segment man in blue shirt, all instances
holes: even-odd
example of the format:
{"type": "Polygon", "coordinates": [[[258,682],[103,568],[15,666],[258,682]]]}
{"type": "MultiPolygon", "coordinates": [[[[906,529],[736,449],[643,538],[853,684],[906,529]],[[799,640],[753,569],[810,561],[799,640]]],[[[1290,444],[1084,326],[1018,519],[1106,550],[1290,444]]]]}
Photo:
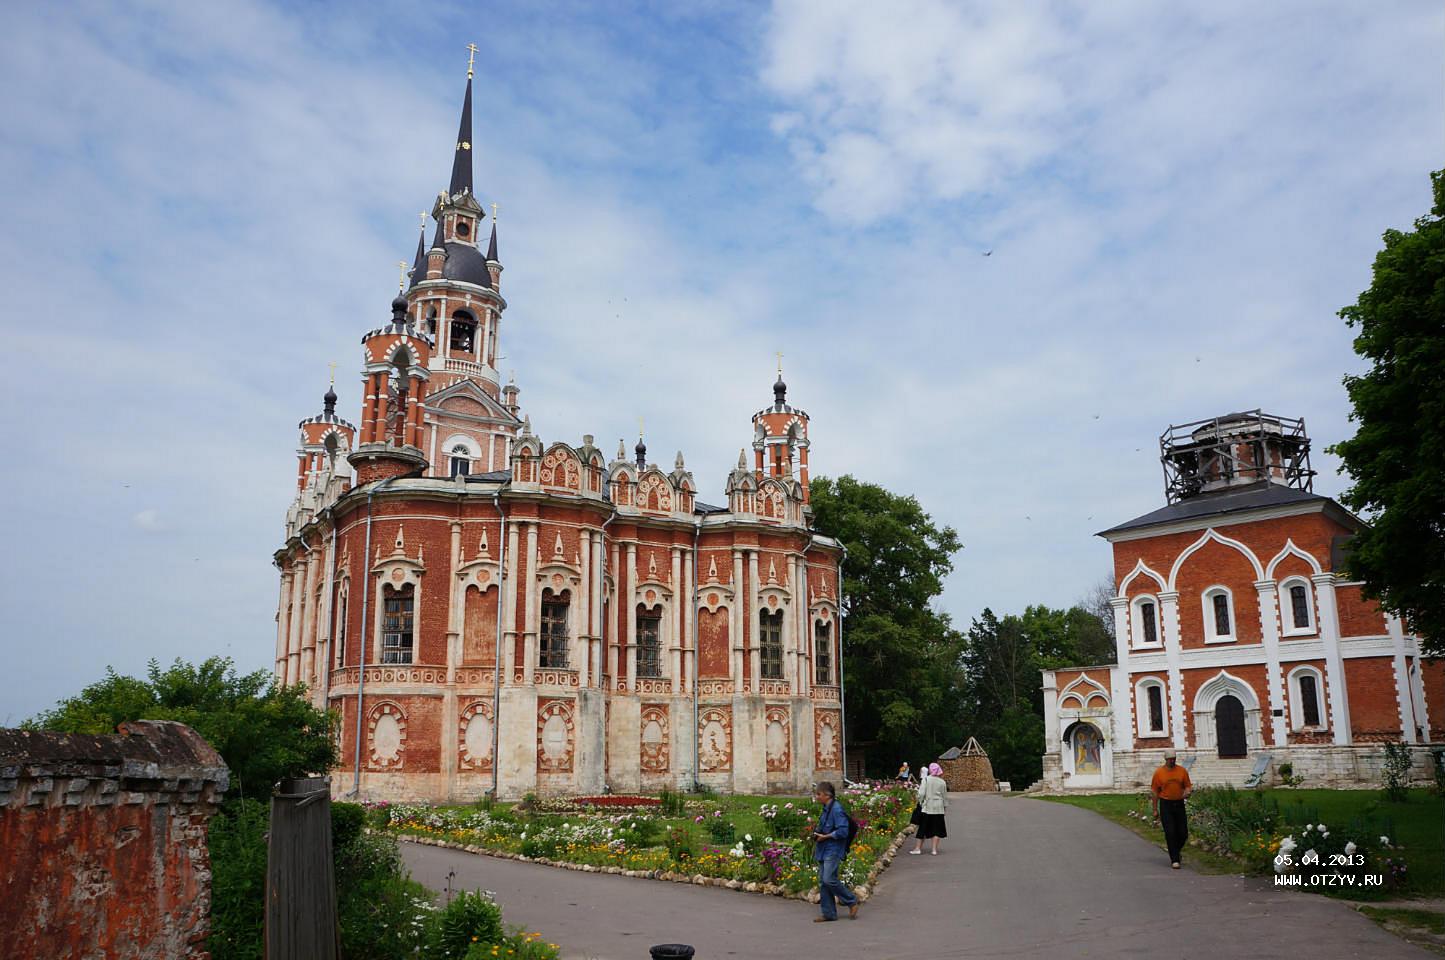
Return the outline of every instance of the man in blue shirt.
{"type": "Polygon", "coordinates": [[[813,922],[829,922],[838,919],[835,899],[848,907],[850,919],[857,917],[860,902],[855,894],[839,880],[839,868],[846,853],[849,825],[848,816],[836,799],[836,792],[832,782],[822,781],[815,786],[815,799],[823,808],[814,834],[815,844],[814,859],[819,865],[819,884],[821,916],[813,922]]]}

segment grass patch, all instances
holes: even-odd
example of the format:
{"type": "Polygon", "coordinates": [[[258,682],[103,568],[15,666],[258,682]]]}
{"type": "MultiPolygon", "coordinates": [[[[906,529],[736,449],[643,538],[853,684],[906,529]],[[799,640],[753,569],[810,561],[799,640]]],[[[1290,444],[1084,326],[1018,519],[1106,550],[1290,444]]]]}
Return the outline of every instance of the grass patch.
{"type": "MultiPolygon", "coordinates": [[[[1263,836],[1299,835],[1304,825],[1325,823],[1336,836],[1387,837],[1408,862],[1408,881],[1395,892],[1376,887],[1317,887],[1316,892],[1351,900],[1383,899],[1400,896],[1435,897],[1445,894],[1445,800],[1425,789],[1411,789],[1403,801],[1387,801],[1380,790],[1270,789],[1255,791],[1220,791],[1218,799],[1236,801],[1235,808],[1277,809],[1276,822],[1263,836]]],[[[1148,812],[1147,793],[1046,797],[1041,799],[1087,808],[1162,846],[1162,834],[1155,822],[1139,819],[1138,814],[1148,812]]],[[[1189,859],[1207,872],[1268,872],[1268,853],[1261,857],[1257,847],[1261,833],[1253,827],[1228,831],[1229,854],[1212,853],[1191,845],[1189,859]]],[[[1191,833],[1197,840],[1203,831],[1196,828],[1197,819],[1201,822],[1203,790],[1191,805],[1191,833]]]]}
{"type": "Polygon", "coordinates": [[[1359,911],[1377,921],[1415,928],[1445,938],[1445,914],[1421,909],[1360,906],[1359,911]]]}

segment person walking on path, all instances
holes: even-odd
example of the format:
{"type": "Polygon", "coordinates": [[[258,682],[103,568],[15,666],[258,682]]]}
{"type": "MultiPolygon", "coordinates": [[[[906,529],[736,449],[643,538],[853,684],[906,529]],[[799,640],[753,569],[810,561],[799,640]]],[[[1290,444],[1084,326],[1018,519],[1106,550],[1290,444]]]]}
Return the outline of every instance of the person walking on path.
{"type": "Polygon", "coordinates": [[[815,787],[815,799],[822,808],[814,836],[815,844],[814,859],[818,864],[821,917],[814,918],[814,922],[830,922],[838,919],[835,900],[848,907],[850,919],[857,917],[860,903],[857,897],[839,878],[839,871],[846,852],[849,833],[849,818],[836,798],[835,786],[829,781],[821,781],[815,787]]]}
{"type": "Polygon", "coordinates": [[[936,762],[920,771],[920,780],[917,794],[919,819],[916,846],[911,855],[921,855],[925,839],[932,839],[931,855],[938,855],[939,840],[947,836],[945,812],[947,807],[947,786],[941,775],[942,769],[936,762]]]}
{"type": "Polygon", "coordinates": [[[1187,812],[1185,802],[1192,793],[1192,783],[1187,770],[1177,764],[1176,752],[1170,748],[1164,755],[1164,765],[1155,770],[1151,783],[1151,804],[1154,816],[1161,824],[1172,868],[1179,869],[1181,851],[1188,838],[1187,812]]]}

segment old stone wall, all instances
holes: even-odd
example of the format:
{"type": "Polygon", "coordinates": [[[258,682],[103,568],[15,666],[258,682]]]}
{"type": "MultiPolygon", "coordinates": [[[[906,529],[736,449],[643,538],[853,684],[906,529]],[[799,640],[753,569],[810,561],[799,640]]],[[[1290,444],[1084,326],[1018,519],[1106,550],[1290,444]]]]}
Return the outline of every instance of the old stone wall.
{"type": "Polygon", "coordinates": [[[0,729],[0,890],[0,956],[65,959],[205,958],[210,896],[210,868],[206,836],[207,824],[228,785],[228,772],[218,753],[190,727],[172,722],[139,721],[122,724],[118,736],[92,736],[0,729]]]}

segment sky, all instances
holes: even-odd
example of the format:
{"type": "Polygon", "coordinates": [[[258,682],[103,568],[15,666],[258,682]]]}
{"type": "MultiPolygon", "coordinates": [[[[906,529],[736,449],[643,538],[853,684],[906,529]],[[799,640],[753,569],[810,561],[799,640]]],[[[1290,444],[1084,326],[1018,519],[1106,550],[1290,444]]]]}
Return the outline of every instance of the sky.
{"type": "Polygon", "coordinates": [[[1108,545],[1092,534],[1164,504],[1157,436],[1169,425],[1252,407],[1305,419],[1314,444],[1315,491],[1334,496],[1348,486],[1325,447],[1352,434],[1342,376],[1363,369],[1337,311],[1365,289],[1383,230],[1406,227],[1429,208],[1429,170],[1441,166],[1445,8],[1434,2],[996,2],[554,3],[153,3],[0,4],[0,274],[11,305],[0,313],[10,357],[0,485],[9,508],[0,589],[10,625],[1,638],[0,726],[17,723],[114,669],[137,674],[149,660],[229,655],[242,670],[271,666],[278,579],[271,562],[294,489],[297,421],[319,412],[331,361],[338,364],[339,413],[358,419],[362,334],[387,318],[399,261],[413,257],[420,212],[447,183],[470,42],[478,44],[474,141],[478,198],[498,205],[505,313],[501,362],[543,440],[633,442],[642,417],[652,458],[669,467],[678,449],[713,503],[770,392],[780,350],[791,402],[810,412],[813,475],[851,474],[915,497],[964,542],[938,604],[964,626],[982,610],[1073,604],[1110,572],[1108,545]]]}

